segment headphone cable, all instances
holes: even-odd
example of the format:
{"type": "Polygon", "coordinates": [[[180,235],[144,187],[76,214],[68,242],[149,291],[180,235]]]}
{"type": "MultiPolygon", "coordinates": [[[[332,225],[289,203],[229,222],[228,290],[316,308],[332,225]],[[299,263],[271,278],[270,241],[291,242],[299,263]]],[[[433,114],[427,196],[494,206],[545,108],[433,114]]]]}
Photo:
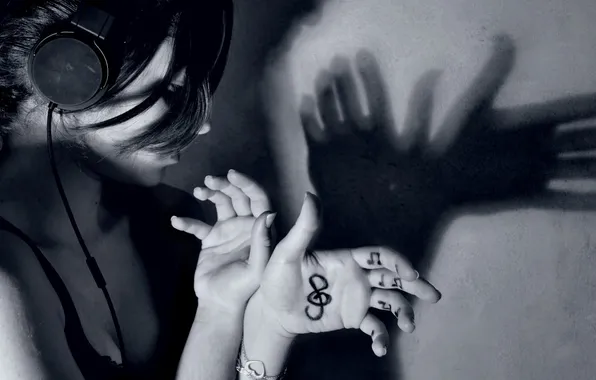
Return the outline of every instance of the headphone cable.
{"type": "Polygon", "coordinates": [[[126,366],[126,358],[124,342],[121,330],[112,301],[107,289],[106,282],[94,257],[90,253],[79,230],[65,193],[58,171],[54,156],[53,141],[51,129],[52,119],[52,115],[57,105],[49,102],[47,118],[47,141],[48,153],[54,178],[64,206],[74,232],[81,247],[86,257],[86,263],[98,287],[103,293],[110,311],[111,316],[116,332],[120,348],[123,368],[126,366]]]}

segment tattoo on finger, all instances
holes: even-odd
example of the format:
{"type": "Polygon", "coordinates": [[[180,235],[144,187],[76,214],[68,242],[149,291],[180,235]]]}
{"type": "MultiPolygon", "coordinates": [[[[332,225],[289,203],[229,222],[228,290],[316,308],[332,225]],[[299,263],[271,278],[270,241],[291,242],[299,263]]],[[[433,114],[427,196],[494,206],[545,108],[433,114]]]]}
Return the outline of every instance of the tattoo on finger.
{"type": "Polygon", "coordinates": [[[390,303],[379,300],[378,303],[380,305],[381,305],[382,310],[391,311],[392,309],[392,307],[390,303]]]}
{"type": "Polygon", "coordinates": [[[378,284],[379,286],[384,287],[385,287],[384,276],[384,274],[381,274],[381,278],[378,284]]]}
{"type": "Polygon", "coordinates": [[[382,265],[380,258],[380,253],[378,252],[370,252],[370,256],[366,263],[369,265],[382,265]]]}
{"type": "Polygon", "coordinates": [[[398,277],[395,277],[393,280],[392,286],[398,289],[403,290],[402,280],[398,277]]]}

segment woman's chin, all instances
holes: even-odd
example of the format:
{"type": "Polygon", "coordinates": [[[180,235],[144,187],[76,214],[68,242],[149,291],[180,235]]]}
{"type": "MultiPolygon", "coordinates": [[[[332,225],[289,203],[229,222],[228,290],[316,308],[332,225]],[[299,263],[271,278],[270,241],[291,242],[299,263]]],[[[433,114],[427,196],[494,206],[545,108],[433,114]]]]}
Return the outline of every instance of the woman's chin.
{"type": "Polygon", "coordinates": [[[158,185],[164,180],[165,176],[165,168],[161,168],[157,169],[152,169],[140,172],[129,173],[118,177],[119,178],[112,178],[115,180],[122,183],[140,186],[145,187],[153,187],[158,185]]]}
{"type": "Polygon", "coordinates": [[[132,185],[146,187],[153,187],[158,185],[165,179],[165,167],[157,168],[149,168],[142,170],[115,170],[112,166],[111,170],[89,170],[88,173],[91,176],[101,180],[120,183],[128,185],[132,185]]]}

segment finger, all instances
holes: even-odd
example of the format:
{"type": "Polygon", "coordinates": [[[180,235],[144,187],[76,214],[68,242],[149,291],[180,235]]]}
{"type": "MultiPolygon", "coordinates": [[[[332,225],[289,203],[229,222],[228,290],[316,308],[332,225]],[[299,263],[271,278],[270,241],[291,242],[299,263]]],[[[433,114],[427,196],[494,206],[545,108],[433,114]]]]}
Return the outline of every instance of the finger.
{"type": "Polygon", "coordinates": [[[592,157],[576,157],[574,158],[559,158],[556,162],[554,168],[551,169],[550,174],[550,179],[592,179],[596,178],[596,159],[592,157]]]}
{"type": "Polygon", "coordinates": [[[201,240],[205,238],[208,235],[212,228],[213,227],[201,221],[195,219],[172,216],[171,219],[171,223],[172,227],[176,229],[193,235],[197,238],[201,240]]]}
{"type": "Polygon", "coordinates": [[[352,256],[359,266],[365,269],[375,269],[386,268],[398,275],[402,279],[406,281],[414,281],[419,278],[419,273],[413,268],[411,263],[404,256],[389,248],[376,246],[351,249],[352,256]]]}
{"type": "Polygon", "coordinates": [[[214,196],[217,192],[208,188],[202,187],[195,187],[193,191],[193,196],[199,200],[204,201],[205,201],[214,196]]]}
{"type": "Polygon", "coordinates": [[[275,218],[276,214],[268,212],[265,212],[258,217],[254,224],[252,229],[250,255],[248,261],[249,265],[255,272],[259,274],[263,273],[269,259],[272,243],[270,233],[270,228],[275,218]]]}
{"type": "Polygon", "coordinates": [[[413,148],[419,150],[426,146],[429,141],[434,96],[434,92],[441,74],[440,70],[430,70],[423,75],[416,83],[412,92],[409,103],[405,126],[406,130],[404,137],[404,148],[407,150],[413,148]]]}
{"type": "Polygon", "coordinates": [[[226,195],[218,191],[198,187],[194,189],[193,194],[197,199],[204,200],[208,200],[214,204],[216,208],[217,216],[218,221],[224,221],[232,218],[237,216],[235,211],[233,207],[231,199],[226,195]]]}
{"type": "Polygon", "coordinates": [[[524,127],[538,127],[546,125],[555,125],[580,121],[580,120],[592,118],[596,116],[596,94],[584,94],[580,95],[568,96],[538,104],[523,105],[505,109],[494,110],[492,117],[494,124],[500,128],[507,129],[516,129],[524,127]]]}
{"type": "Polygon", "coordinates": [[[375,57],[368,51],[362,50],[357,54],[356,59],[357,69],[362,78],[365,95],[370,114],[370,128],[373,129],[378,127],[382,127],[381,132],[385,134],[394,142],[397,138],[391,107],[390,98],[383,79],[381,69],[375,57]]]}
{"type": "Polygon", "coordinates": [[[390,312],[396,317],[398,326],[402,331],[410,333],[414,331],[415,325],[413,309],[405,297],[400,293],[396,291],[376,289],[374,289],[371,296],[370,306],[377,309],[390,312]]]}
{"type": "Polygon", "coordinates": [[[387,349],[389,342],[389,334],[384,324],[377,317],[370,313],[367,313],[362,321],[360,326],[360,330],[371,337],[372,341],[372,349],[376,356],[381,357],[387,354],[387,349]]]}
{"type": "Polygon", "coordinates": [[[332,63],[332,70],[334,74],[334,81],[340,108],[344,117],[344,124],[358,130],[365,131],[370,130],[370,125],[367,124],[368,119],[365,118],[360,101],[358,97],[358,92],[355,80],[350,67],[349,60],[342,57],[340,58],[335,58],[332,63]]]}
{"type": "Polygon", "coordinates": [[[217,190],[228,196],[231,200],[234,211],[239,216],[251,216],[252,212],[250,206],[250,200],[242,190],[233,185],[225,178],[208,176],[205,181],[206,186],[213,190],[217,190]]]}
{"type": "Polygon", "coordinates": [[[553,145],[556,152],[561,153],[578,152],[592,150],[596,150],[596,131],[592,129],[584,129],[580,130],[574,130],[562,131],[555,134],[553,145]]]}
{"type": "Polygon", "coordinates": [[[347,132],[344,124],[341,119],[333,87],[333,81],[331,76],[328,72],[324,71],[318,75],[316,82],[316,89],[315,89],[320,115],[325,128],[329,133],[343,134],[347,132]]]}
{"type": "Polygon", "coordinates": [[[287,262],[299,260],[303,258],[306,251],[317,233],[320,223],[320,218],[318,210],[318,201],[315,195],[307,193],[305,197],[299,217],[284,239],[279,242],[272,256],[272,261],[281,262],[287,262]]]}
{"type": "Polygon", "coordinates": [[[306,140],[309,145],[317,144],[321,144],[327,141],[327,136],[326,132],[316,116],[316,103],[312,96],[304,96],[300,107],[299,114],[304,131],[306,140]]]}
{"type": "Polygon", "coordinates": [[[394,272],[387,269],[376,269],[368,271],[367,275],[371,287],[375,288],[400,290],[418,297],[419,299],[434,303],[438,302],[441,297],[440,292],[433,286],[421,277],[414,281],[404,281],[394,272]]]}
{"type": "Polygon", "coordinates": [[[252,215],[256,217],[268,211],[271,211],[271,205],[268,197],[263,188],[247,176],[234,170],[230,170],[227,177],[231,184],[238,188],[249,198],[252,215]]]}
{"type": "Polygon", "coordinates": [[[470,123],[471,119],[481,110],[491,105],[493,101],[513,67],[515,52],[513,42],[508,36],[503,35],[493,38],[493,51],[487,62],[468,88],[451,109],[447,115],[444,122],[430,146],[430,153],[441,156],[461,134],[470,134],[476,128],[487,124],[485,123],[470,123]]]}

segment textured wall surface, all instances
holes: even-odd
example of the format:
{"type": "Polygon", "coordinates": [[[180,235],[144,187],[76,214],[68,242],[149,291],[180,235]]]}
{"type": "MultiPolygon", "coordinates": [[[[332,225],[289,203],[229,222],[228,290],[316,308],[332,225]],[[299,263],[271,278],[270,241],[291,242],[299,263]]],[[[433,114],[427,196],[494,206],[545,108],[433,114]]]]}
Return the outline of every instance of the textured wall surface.
{"type": "MultiPolygon", "coordinates": [[[[487,56],[491,35],[504,32],[512,37],[517,49],[516,66],[495,103],[504,107],[540,102],[566,95],[596,92],[596,3],[592,0],[365,0],[328,0],[319,14],[292,28],[283,46],[270,59],[266,59],[267,47],[289,31],[283,25],[299,7],[297,1],[274,1],[238,0],[239,18],[233,53],[214,117],[216,131],[187,155],[181,167],[171,174],[171,182],[189,188],[213,167],[220,171],[234,166],[260,177],[273,176],[281,183],[279,207],[288,221],[296,216],[304,191],[310,187],[305,167],[305,146],[296,110],[302,94],[312,93],[316,75],[339,53],[352,58],[359,48],[368,48],[377,56],[391,89],[395,118],[400,123],[414,81],[428,68],[444,69],[436,101],[435,124],[472,79],[487,56]],[[270,142],[273,158],[257,159],[270,142]]],[[[596,375],[596,271],[596,214],[588,211],[549,211],[520,206],[519,210],[502,211],[496,210],[485,215],[472,215],[468,209],[456,214],[447,223],[426,276],[445,294],[439,305],[417,305],[417,330],[412,336],[400,336],[390,351],[401,379],[473,379],[593,379],[596,375]]]]}

